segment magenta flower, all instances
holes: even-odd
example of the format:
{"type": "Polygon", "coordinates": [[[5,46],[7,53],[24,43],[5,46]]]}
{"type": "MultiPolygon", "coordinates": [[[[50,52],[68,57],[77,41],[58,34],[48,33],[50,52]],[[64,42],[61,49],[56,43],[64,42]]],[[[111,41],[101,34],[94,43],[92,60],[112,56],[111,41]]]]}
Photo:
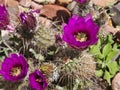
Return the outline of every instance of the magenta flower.
{"type": "Polygon", "coordinates": [[[6,29],[8,24],[9,24],[10,20],[9,22],[9,15],[7,10],[5,6],[4,5],[0,5],[0,29],[6,29]]]}
{"type": "Polygon", "coordinates": [[[68,24],[63,24],[63,28],[64,32],[62,39],[66,42],[72,47],[77,48],[79,49],[88,47],[88,46],[96,43],[98,39],[97,36],[98,31],[99,29],[98,27],[94,22],[90,14],[89,14],[85,17],[84,18],[76,15],[73,15],[71,19],[70,17],[68,24]]]}
{"type": "Polygon", "coordinates": [[[20,20],[22,25],[26,28],[30,30],[34,30],[35,29],[37,24],[36,19],[33,14],[32,12],[27,12],[29,13],[24,12],[20,14],[20,20]]]}
{"type": "Polygon", "coordinates": [[[48,85],[46,81],[45,77],[39,70],[35,70],[34,72],[29,75],[30,86],[35,90],[45,90],[48,85]]]}
{"type": "Polygon", "coordinates": [[[86,2],[88,0],[74,0],[77,1],[77,2],[82,4],[86,2]]]}
{"type": "Polygon", "coordinates": [[[23,55],[14,54],[10,54],[8,58],[7,56],[2,63],[1,70],[0,71],[0,75],[1,73],[4,78],[5,79],[9,81],[10,81],[14,82],[22,79],[26,76],[28,69],[28,65],[23,55]]]}

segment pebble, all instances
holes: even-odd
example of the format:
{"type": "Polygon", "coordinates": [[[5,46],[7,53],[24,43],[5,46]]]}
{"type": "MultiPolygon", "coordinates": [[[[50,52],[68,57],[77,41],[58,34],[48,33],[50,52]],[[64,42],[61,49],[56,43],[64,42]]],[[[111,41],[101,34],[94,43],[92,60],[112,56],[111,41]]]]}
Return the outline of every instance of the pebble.
{"type": "Polygon", "coordinates": [[[116,74],[116,75],[112,81],[112,90],[120,90],[120,73],[116,74]]]}

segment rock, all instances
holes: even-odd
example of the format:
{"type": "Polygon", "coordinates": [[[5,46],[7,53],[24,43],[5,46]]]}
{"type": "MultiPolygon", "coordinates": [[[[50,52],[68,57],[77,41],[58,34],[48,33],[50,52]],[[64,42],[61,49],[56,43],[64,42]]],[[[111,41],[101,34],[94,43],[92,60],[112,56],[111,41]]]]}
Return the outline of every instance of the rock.
{"type": "Polygon", "coordinates": [[[67,22],[69,17],[70,17],[71,14],[69,10],[61,6],[55,5],[44,5],[42,9],[41,10],[42,14],[41,12],[41,15],[46,17],[54,21],[57,21],[61,23],[63,22],[67,22]]]}
{"type": "Polygon", "coordinates": [[[39,20],[40,24],[45,28],[49,29],[50,28],[52,27],[52,21],[44,17],[41,17],[40,15],[39,20]]]}
{"type": "Polygon", "coordinates": [[[44,6],[39,4],[38,4],[32,1],[31,3],[31,7],[34,9],[40,9],[44,6]]]}
{"type": "Polygon", "coordinates": [[[20,5],[19,4],[17,0],[7,0],[6,3],[8,7],[12,7],[20,5]]]}
{"type": "Polygon", "coordinates": [[[114,6],[113,7],[111,10],[112,13],[115,13],[114,17],[113,15],[112,18],[113,23],[115,26],[120,25],[120,18],[117,17],[120,17],[120,3],[119,3],[114,6]]]}
{"type": "Polygon", "coordinates": [[[35,2],[40,3],[45,3],[45,2],[54,4],[56,0],[34,0],[35,2]]]}
{"type": "Polygon", "coordinates": [[[19,10],[18,6],[14,6],[16,7],[9,7],[7,8],[10,16],[11,24],[15,25],[16,26],[19,22],[18,16],[19,12],[19,10]]]}
{"type": "Polygon", "coordinates": [[[106,35],[108,35],[112,33],[114,36],[119,30],[119,29],[112,27],[114,26],[106,25],[102,25],[100,28],[102,33],[106,35]]]}
{"type": "Polygon", "coordinates": [[[31,0],[20,0],[19,4],[25,7],[30,7],[31,3],[31,0]]]}
{"type": "Polygon", "coordinates": [[[0,0],[0,4],[5,4],[5,0],[0,0]]]}
{"type": "Polygon", "coordinates": [[[9,33],[11,33],[6,30],[1,30],[1,36],[2,40],[8,40],[10,37],[9,33]]]}
{"type": "Polygon", "coordinates": [[[64,6],[66,6],[71,2],[73,1],[71,0],[56,0],[56,4],[64,6]]]}
{"type": "Polygon", "coordinates": [[[116,75],[112,81],[112,90],[120,90],[120,73],[116,74],[116,75]]]}
{"type": "Polygon", "coordinates": [[[120,29],[115,35],[115,41],[120,44],[120,29]]]}
{"type": "Polygon", "coordinates": [[[24,12],[28,12],[29,10],[29,8],[24,8],[24,7],[19,5],[18,7],[19,9],[19,13],[24,12]]]}
{"type": "Polygon", "coordinates": [[[74,1],[68,5],[67,8],[71,11],[74,9],[77,4],[78,3],[74,1]]]}
{"type": "Polygon", "coordinates": [[[112,5],[117,1],[115,0],[103,0],[101,3],[101,0],[91,0],[94,4],[98,6],[105,7],[111,5],[112,5]]]}

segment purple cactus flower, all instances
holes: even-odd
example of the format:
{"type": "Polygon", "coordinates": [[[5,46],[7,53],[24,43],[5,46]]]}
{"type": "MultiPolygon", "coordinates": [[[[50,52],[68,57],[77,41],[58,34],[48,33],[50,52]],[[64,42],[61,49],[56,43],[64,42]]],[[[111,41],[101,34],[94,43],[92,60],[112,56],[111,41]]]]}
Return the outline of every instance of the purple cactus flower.
{"type": "Polygon", "coordinates": [[[10,54],[8,58],[7,56],[2,63],[1,70],[0,71],[0,75],[1,73],[5,80],[6,80],[10,81],[15,82],[24,78],[26,75],[28,71],[28,66],[27,62],[24,57],[23,55],[14,54],[10,54]]]}
{"type": "Polygon", "coordinates": [[[8,12],[6,8],[2,3],[0,6],[0,29],[6,29],[8,24],[9,24],[10,20],[9,21],[9,16],[8,12]]]}
{"type": "Polygon", "coordinates": [[[82,4],[88,1],[86,0],[74,0],[81,4],[82,4]]]}
{"type": "Polygon", "coordinates": [[[73,15],[69,20],[68,24],[65,24],[64,22],[63,27],[64,33],[62,39],[66,42],[72,47],[79,49],[88,47],[90,45],[95,44],[98,40],[97,35],[99,28],[94,22],[90,14],[89,14],[85,17],[84,18],[77,15],[73,15]]]}
{"type": "Polygon", "coordinates": [[[30,85],[34,90],[45,90],[48,85],[46,81],[45,77],[39,70],[35,70],[34,72],[29,75],[29,79],[30,85]]]}
{"type": "Polygon", "coordinates": [[[37,24],[36,19],[33,14],[32,12],[27,12],[29,13],[23,12],[21,13],[20,14],[20,20],[22,25],[26,28],[30,30],[34,30],[35,29],[37,24]]]}

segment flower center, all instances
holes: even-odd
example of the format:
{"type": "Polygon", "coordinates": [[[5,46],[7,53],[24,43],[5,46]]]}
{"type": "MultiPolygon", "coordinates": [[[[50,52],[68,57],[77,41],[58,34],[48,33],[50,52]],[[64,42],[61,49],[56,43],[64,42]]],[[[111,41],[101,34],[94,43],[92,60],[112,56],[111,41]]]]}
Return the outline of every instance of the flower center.
{"type": "Polygon", "coordinates": [[[78,41],[83,42],[87,40],[87,35],[86,34],[81,32],[82,33],[79,33],[73,36],[77,39],[75,40],[78,41]]]}
{"type": "Polygon", "coordinates": [[[42,82],[42,79],[41,78],[37,78],[36,81],[40,83],[42,82]]]}
{"type": "Polygon", "coordinates": [[[18,76],[21,72],[22,70],[20,66],[18,67],[13,67],[11,70],[11,75],[14,76],[18,76]]]}

